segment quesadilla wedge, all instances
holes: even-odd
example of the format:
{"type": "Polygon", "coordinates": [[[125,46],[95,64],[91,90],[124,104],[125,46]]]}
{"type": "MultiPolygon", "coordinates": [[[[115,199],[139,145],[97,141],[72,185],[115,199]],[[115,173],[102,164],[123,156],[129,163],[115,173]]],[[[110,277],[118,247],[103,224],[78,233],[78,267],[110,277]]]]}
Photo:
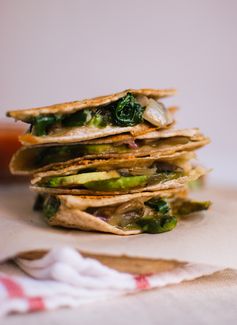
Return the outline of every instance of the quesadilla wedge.
{"type": "Polygon", "coordinates": [[[54,195],[55,196],[45,195],[40,195],[37,199],[34,208],[37,210],[42,211],[47,222],[51,225],[79,229],[87,231],[97,231],[111,233],[119,235],[129,235],[138,234],[143,232],[152,233],[162,233],[172,230],[176,225],[179,218],[194,212],[208,209],[210,205],[210,201],[200,202],[190,200],[186,198],[186,190],[183,188],[157,192],[145,192],[125,195],[113,196],[88,196],[54,195]]]}
{"type": "Polygon", "coordinates": [[[140,90],[128,89],[111,95],[60,104],[38,108],[20,110],[7,112],[7,116],[14,118],[30,124],[29,132],[19,138],[21,143],[25,145],[53,143],[69,143],[98,138],[121,133],[128,132],[135,136],[141,134],[154,130],[168,127],[173,123],[173,119],[172,115],[159,100],[161,98],[174,95],[176,90],[138,89],[140,90]]]}
{"type": "Polygon", "coordinates": [[[158,158],[182,151],[193,151],[209,143],[209,139],[201,134],[198,129],[182,129],[180,130],[168,129],[166,130],[150,132],[133,138],[130,134],[124,134],[86,141],[74,144],[54,145],[36,145],[23,147],[16,152],[11,161],[10,165],[10,169],[13,174],[25,175],[35,173],[42,171],[60,169],[73,164],[78,163],[83,159],[96,159],[100,158],[105,159],[113,158],[142,157],[153,157],[158,158]]]}
{"type": "Polygon", "coordinates": [[[201,167],[192,167],[190,161],[195,155],[190,152],[179,152],[160,159],[147,157],[139,158],[116,159],[104,160],[83,160],[78,164],[74,164],[63,169],[37,173],[32,180],[32,189],[39,192],[70,194],[80,195],[83,194],[104,195],[108,194],[113,195],[143,191],[155,191],[164,189],[181,187],[188,182],[196,179],[205,174],[206,170],[201,167]]]}

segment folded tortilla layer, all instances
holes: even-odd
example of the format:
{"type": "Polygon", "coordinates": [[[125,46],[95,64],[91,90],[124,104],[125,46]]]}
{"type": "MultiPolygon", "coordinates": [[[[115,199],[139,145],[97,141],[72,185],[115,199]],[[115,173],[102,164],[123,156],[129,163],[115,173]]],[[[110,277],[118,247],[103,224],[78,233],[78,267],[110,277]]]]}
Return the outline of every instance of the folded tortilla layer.
{"type": "Polygon", "coordinates": [[[168,127],[174,122],[170,112],[161,103],[157,102],[158,99],[175,94],[175,90],[139,89],[140,90],[128,89],[111,95],[59,104],[44,107],[12,111],[7,112],[7,116],[15,118],[17,120],[21,120],[32,125],[29,132],[19,138],[22,144],[26,145],[54,143],[68,143],[75,142],[129,132],[134,136],[154,130],[168,127]]]}
{"type": "Polygon", "coordinates": [[[122,98],[130,93],[136,96],[143,95],[141,96],[146,96],[151,98],[158,99],[167,97],[172,96],[176,94],[176,89],[137,89],[139,90],[132,89],[128,89],[123,91],[109,95],[96,97],[95,98],[69,102],[42,107],[36,108],[13,110],[8,111],[7,116],[12,117],[18,120],[26,121],[29,117],[50,114],[65,113],[69,114],[87,108],[93,108],[107,105],[116,101],[122,98]]]}
{"type": "Polygon", "coordinates": [[[143,158],[112,159],[108,160],[84,160],[79,164],[75,164],[59,170],[53,170],[36,174],[32,180],[32,189],[39,192],[44,192],[60,194],[70,194],[79,195],[83,194],[94,195],[114,195],[126,193],[133,193],[141,191],[154,191],[180,187],[184,186],[187,182],[196,180],[207,172],[203,167],[194,167],[190,164],[190,160],[195,156],[192,152],[179,152],[160,159],[147,157],[143,158]]]}
{"type": "Polygon", "coordinates": [[[179,218],[196,211],[205,210],[209,208],[211,202],[198,202],[190,200],[186,198],[187,193],[185,188],[164,191],[146,192],[115,196],[88,196],[81,196],[61,195],[51,196],[47,195],[39,198],[41,202],[38,201],[35,208],[44,212],[45,218],[48,223],[53,226],[60,226],[68,228],[74,228],[89,231],[95,231],[106,232],[121,235],[131,235],[143,232],[154,233],[160,233],[172,230],[176,225],[179,218]]]}
{"type": "Polygon", "coordinates": [[[198,129],[185,129],[177,130],[169,129],[171,130],[153,131],[141,136],[133,137],[131,135],[125,134],[87,141],[74,144],[62,145],[43,145],[21,147],[12,158],[10,165],[10,169],[13,174],[25,175],[50,170],[61,169],[73,164],[78,163],[83,159],[105,159],[113,158],[144,157],[163,158],[176,152],[185,151],[193,151],[209,143],[209,139],[201,134],[198,129]]]}

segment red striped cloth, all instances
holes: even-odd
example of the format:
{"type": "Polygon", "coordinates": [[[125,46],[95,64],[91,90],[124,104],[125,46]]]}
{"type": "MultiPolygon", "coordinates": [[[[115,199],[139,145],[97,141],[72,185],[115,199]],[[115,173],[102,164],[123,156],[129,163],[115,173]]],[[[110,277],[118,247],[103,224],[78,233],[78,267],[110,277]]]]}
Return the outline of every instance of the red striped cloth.
{"type": "Polygon", "coordinates": [[[174,284],[186,280],[191,280],[201,276],[211,274],[220,269],[213,267],[204,265],[188,264],[174,270],[157,274],[141,275],[134,275],[126,273],[121,273],[109,268],[90,258],[82,257],[78,252],[71,248],[67,248],[54,249],[42,258],[34,261],[18,260],[16,262],[21,269],[26,272],[20,275],[9,275],[5,273],[0,273],[0,317],[12,313],[23,313],[46,310],[56,309],[62,307],[76,307],[86,303],[99,301],[117,296],[134,293],[143,290],[162,287],[169,284],[174,284]]]}

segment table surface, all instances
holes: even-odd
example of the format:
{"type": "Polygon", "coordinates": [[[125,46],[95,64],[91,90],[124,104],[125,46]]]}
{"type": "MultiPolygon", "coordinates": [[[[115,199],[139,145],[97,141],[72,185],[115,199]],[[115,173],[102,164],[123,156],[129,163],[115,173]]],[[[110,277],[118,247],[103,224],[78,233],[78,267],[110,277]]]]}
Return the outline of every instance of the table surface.
{"type": "MultiPolygon", "coordinates": [[[[35,313],[24,315],[12,315],[0,320],[1,325],[36,324],[73,324],[94,325],[95,323],[104,325],[109,324],[156,324],[159,322],[161,324],[224,324],[225,322],[229,324],[236,324],[237,318],[237,270],[226,269],[213,275],[187,282],[158,289],[96,303],[87,304],[74,309],[61,309],[56,311],[35,313]]],[[[0,272],[13,272],[13,267],[10,263],[0,264],[0,272]]],[[[236,190],[227,189],[223,193],[226,197],[237,198],[236,190]]]]}

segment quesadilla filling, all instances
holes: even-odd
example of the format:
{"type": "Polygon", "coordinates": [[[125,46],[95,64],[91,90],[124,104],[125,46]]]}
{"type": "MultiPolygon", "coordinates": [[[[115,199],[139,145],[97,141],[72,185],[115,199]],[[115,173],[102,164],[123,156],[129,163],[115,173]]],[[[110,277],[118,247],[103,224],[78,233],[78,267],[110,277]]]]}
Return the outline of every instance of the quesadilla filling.
{"type": "MultiPolygon", "coordinates": [[[[97,207],[89,207],[83,211],[113,226],[121,229],[125,231],[128,230],[140,230],[141,232],[152,233],[160,233],[172,230],[176,225],[179,218],[194,212],[208,209],[210,205],[209,201],[200,202],[182,198],[166,198],[154,197],[150,199],[144,198],[134,199],[127,202],[107,206],[97,207]]],[[[58,212],[61,203],[59,198],[55,196],[44,197],[39,195],[33,209],[43,211],[45,217],[50,221],[58,212]]]]}
{"type": "Polygon", "coordinates": [[[191,140],[187,137],[181,136],[174,136],[174,137],[162,139],[142,139],[132,140],[121,142],[110,143],[100,144],[93,144],[93,142],[84,144],[77,144],[45,147],[39,148],[33,148],[32,152],[34,149],[35,153],[30,162],[33,167],[39,168],[47,165],[53,163],[63,162],[77,158],[81,157],[98,155],[104,156],[114,154],[133,154],[140,153],[144,156],[149,155],[153,151],[160,150],[164,150],[172,146],[185,145],[191,140]]]}
{"type": "Polygon", "coordinates": [[[53,134],[62,128],[81,127],[86,127],[104,128],[107,126],[114,126],[125,127],[134,126],[143,122],[146,121],[160,128],[164,127],[172,123],[172,118],[170,114],[166,109],[163,104],[154,99],[143,96],[135,96],[129,93],[126,96],[108,105],[95,108],[90,108],[79,110],[71,114],[55,114],[41,115],[27,119],[24,121],[31,124],[29,132],[36,136],[52,135],[53,134]]]}
{"type": "Polygon", "coordinates": [[[40,185],[53,188],[70,188],[87,189],[102,192],[125,191],[137,188],[154,185],[176,179],[185,175],[184,169],[174,164],[162,161],[162,162],[147,161],[143,162],[142,166],[134,164],[133,166],[115,169],[106,171],[107,166],[84,170],[76,174],[64,176],[55,176],[46,178],[41,181],[40,185]]]}
{"type": "Polygon", "coordinates": [[[112,225],[125,230],[139,229],[143,232],[152,233],[160,233],[172,230],[176,225],[179,217],[198,211],[205,210],[210,206],[210,202],[201,202],[178,198],[166,199],[158,197],[145,201],[142,199],[136,199],[120,204],[105,207],[95,208],[89,208],[85,211],[107,222],[112,225]]]}

